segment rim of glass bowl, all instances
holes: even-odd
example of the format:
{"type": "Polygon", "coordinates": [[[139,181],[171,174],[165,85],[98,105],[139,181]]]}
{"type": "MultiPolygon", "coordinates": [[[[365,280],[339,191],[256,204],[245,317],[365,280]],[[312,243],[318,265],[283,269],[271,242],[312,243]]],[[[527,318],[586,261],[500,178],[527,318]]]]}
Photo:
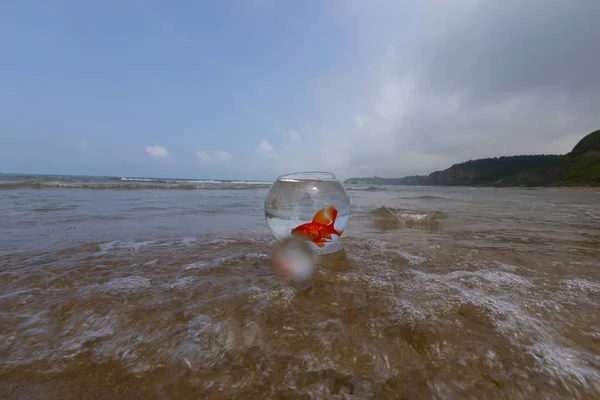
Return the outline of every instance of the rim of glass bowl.
{"type": "Polygon", "coordinates": [[[321,171],[309,171],[307,172],[299,172],[282,175],[277,178],[277,181],[288,182],[298,182],[321,181],[332,181],[337,179],[334,174],[329,172],[321,171]]]}

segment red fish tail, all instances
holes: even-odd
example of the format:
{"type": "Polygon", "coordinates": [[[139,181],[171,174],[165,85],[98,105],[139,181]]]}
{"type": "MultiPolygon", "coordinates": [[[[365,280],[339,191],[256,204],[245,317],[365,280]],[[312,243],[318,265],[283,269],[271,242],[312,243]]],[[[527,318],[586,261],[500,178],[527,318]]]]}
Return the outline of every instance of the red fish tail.
{"type": "Polygon", "coordinates": [[[327,212],[327,209],[323,208],[316,213],[313,218],[312,223],[326,226],[330,224],[332,222],[330,217],[327,212]]]}
{"type": "Polygon", "coordinates": [[[331,217],[332,222],[330,224],[332,232],[330,233],[337,234],[340,238],[344,230],[337,230],[334,226],[335,223],[337,219],[338,212],[336,208],[332,205],[330,205],[327,209],[331,217]]]}
{"type": "Polygon", "coordinates": [[[333,205],[331,205],[327,207],[327,211],[330,217],[332,226],[334,224],[337,218],[338,211],[337,210],[333,205]]]}

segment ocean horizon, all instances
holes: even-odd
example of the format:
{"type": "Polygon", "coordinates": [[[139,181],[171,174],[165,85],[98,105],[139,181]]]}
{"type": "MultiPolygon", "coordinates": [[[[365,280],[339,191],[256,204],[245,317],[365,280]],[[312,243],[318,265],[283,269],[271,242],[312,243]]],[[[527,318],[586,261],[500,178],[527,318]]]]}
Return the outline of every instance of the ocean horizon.
{"type": "Polygon", "coordinates": [[[121,176],[72,175],[46,174],[18,174],[0,173],[0,189],[12,189],[22,187],[45,188],[69,188],[92,189],[169,189],[217,189],[221,188],[234,189],[265,187],[271,186],[272,181],[254,180],[179,178],[121,176]]]}

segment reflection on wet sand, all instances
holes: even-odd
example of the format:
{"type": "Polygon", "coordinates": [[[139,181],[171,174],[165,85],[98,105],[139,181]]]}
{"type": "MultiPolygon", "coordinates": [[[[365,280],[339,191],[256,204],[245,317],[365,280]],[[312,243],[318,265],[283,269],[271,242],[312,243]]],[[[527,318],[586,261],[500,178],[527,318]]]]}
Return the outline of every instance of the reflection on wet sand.
{"type": "Polygon", "coordinates": [[[326,252],[321,252],[317,254],[315,261],[316,266],[320,267],[325,268],[332,271],[346,271],[349,267],[349,263],[346,251],[343,246],[343,242],[339,242],[335,243],[328,248],[326,252]]]}

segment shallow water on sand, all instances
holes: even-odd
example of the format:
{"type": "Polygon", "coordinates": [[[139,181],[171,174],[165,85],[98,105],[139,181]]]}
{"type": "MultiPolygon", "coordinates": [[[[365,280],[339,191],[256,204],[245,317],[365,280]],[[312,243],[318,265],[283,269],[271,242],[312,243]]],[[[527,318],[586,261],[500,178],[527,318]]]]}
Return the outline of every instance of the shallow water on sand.
{"type": "Polygon", "coordinates": [[[350,221],[342,239],[350,267],[341,273],[320,267],[310,283],[299,286],[277,276],[266,264],[274,242],[264,222],[263,201],[268,188],[251,186],[246,190],[157,190],[91,190],[83,188],[13,186],[0,191],[0,398],[28,399],[305,398],[338,399],[566,399],[600,399],[600,193],[505,189],[391,187],[349,191],[352,204],[350,221]]]}

